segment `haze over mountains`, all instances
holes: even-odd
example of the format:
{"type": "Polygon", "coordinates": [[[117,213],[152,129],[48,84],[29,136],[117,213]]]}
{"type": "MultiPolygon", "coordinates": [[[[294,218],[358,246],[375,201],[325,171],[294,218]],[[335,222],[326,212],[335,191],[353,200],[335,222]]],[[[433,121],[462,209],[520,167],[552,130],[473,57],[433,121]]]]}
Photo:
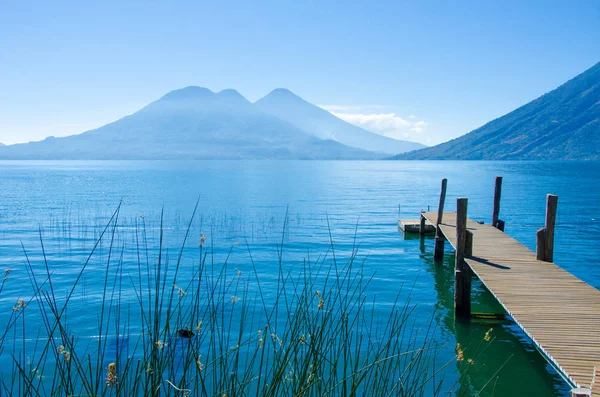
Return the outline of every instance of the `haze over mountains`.
{"type": "Polygon", "coordinates": [[[0,147],[0,158],[5,159],[371,159],[382,158],[401,150],[407,151],[424,145],[387,138],[356,127],[305,101],[286,90],[276,90],[254,105],[236,91],[229,89],[216,93],[204,88],[192,86],[173,91],[135,113],[96,129],[77,135],[59,138],[49,137],[42,141],[0,147]]]}
{"type": "Polygon", "coordinates": [[[398,140],[371,132],[340,119],[329,112],[308,102],[286,89],[281,88],[273,91],[254,103],[262,110],[283,120],[288,121],[303,130],[311,133],[321,139],[337,141],[345,145],[364,149],[375,152],[387,153],[391,152],[395,154],[422,148],[426,146],[418,143],[398,140]]]}
{"type": "Polygon", "coordinates": [[[600,62],[589,69],[552,91],[529,103],[463,136],[436,146],[394,156],[394,159],[457,159],[480,160],[600,160],[600,62]]]}
{"type": "Polygon", "coordinates": [[[423,145],[382,136],[345,122],[327,111],[304,100],[286,89],[276,89],[253,104],[236,91],[229,89],[216,93],[202,87],[188,87],[173,91],[135,113],[96,129],[77,135],[59,138],[49,137],[42,141],[4,146],[0,142],[0,159],[380,159],[396,154],[393,159],[537,160],[600,160],[600,62],[591,68],[554,90],[527,104],[463,136],[433,147],[420,149],[423,145]]]}

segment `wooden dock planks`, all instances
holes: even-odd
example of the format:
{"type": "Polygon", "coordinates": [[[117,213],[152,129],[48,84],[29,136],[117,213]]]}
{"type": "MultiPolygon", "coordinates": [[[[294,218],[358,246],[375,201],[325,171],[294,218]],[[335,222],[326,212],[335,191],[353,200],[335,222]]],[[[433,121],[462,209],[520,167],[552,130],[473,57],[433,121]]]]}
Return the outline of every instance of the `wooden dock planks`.
{"type": "MultiPolygon", "coordinates": [[[[553,263],[537,260],[536,254],[505,233],[490,225],[480,224],[468,219],[466,228],[473,233],[473,243],[472,256],[465,259],[471,270],[486,286],[504,307],[515,321],[532,340],[554,366],[576,386],[592,388],[592,395],[600,397],[600,379],[597,386],[592,384],[595,375],[596,367],[600,372],[600,291],[584,282],[553,263]]],[[[440,225],[440,230],[448,241],[456,248],[456,213],[445,212],[440,225]]],[[[437,213],[428,212],[421,214],[432,224],[437,224],[437,213]]]]}

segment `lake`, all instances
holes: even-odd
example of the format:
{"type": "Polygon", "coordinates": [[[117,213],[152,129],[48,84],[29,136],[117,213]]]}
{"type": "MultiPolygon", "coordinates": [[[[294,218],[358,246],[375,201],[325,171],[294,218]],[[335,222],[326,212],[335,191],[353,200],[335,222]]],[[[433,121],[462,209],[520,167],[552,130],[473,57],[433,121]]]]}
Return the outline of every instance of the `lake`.
{"type": "MultiPolygon", "coordinates": [[[[493,395],[567,395],[569,388],[514,324],[475,322],[468,324],[453,321],[453,254],[447,244],[444,264],[433,264],[433,239],[405,236],[398,230],[397,219],[418,219],[420,210],[437,209],[441,179],[448,178],[446,210],[454,210],[457,197],[468,197],[468,217],[489,223],[491,219],[495,176],[504,176],[500,218],[506,222],[505,232],[535,251],[535,231],[544,224],[546,193],[559,195],[554,262],[595,287],[600,289],[600,162],[550,162],[238,161],[51,161],[0,161],[0,268],[12,269],[0,294],[2,325],[10,321],[15,303],[20,297],[28,301],[34,294],[23,246],[34,270],[45,272],[44,253],[53,282],[52,289],[57,301],[63,301],[105,226],[121,202],[117,227],[107,229],[119,250],[115,254],[104,240],[92,257],[73,296],[68,316],[79,339],[96,337],[101,301],[108,299],[103,293],[107,258],[115,258],[125,289],[138,275],[140,232],[143,228],[150,255],[156,255],[161,237],[172,268],[176,263],[183,245],[182,264],[198,261],[198,245],[203,234],[210,264],[218,267],[227,262],[232,274],[247,275],[255,272],[265,294],[272,294],[277,288],[280,271],[293,276],[307,261],[332,260],[346,261],[355,253],[363,273],[372,279],[364,294],[375,301],[376,310],[384,312],[397,299],[417,304],[414,313],[419,323],[433,317],[436,327],[430,337],[434,339],[441,368],[445,386],[457,395],[493,395]],[[453,361],[457,346],[478,346],[491,327],[494,340],[472,357],[473,365],[453,361]],[[196,202],[199,208],[189,225],[196,202]]],[[[30,326],[6,336],[0,362],[11,363],[10,350],[20,352],[25,363],[29,357],[19,349],[33,350],[43,324],[34,310],[28,310],[24,316],[30,326]]],[[[501,313],[502,309],[479,282],[474,282],[473,311],[501,313]]],[[[124,296],[123,305],[135,303],[135,295],[124,296]]]]}

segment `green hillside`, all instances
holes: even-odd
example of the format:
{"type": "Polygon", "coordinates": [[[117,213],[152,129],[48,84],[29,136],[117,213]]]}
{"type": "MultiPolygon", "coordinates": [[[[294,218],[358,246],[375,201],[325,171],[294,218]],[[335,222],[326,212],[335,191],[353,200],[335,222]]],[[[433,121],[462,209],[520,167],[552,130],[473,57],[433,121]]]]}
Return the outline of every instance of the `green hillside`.
{"type": "Polygon", "coordinates": [[[600,160],[600,62],[591,68],[552,91],[525,105],[463,136],[439,145],[394,156],[393,159],[418,159],[513,160],[600,160]]]}

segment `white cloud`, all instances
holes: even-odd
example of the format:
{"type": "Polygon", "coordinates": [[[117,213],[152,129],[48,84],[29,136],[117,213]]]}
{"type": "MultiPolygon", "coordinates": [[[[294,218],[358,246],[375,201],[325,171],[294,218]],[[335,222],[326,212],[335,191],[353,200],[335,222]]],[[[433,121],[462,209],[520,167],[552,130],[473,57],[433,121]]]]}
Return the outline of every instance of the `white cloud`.
{"type": "Polygon", "coordinates": [[[425,131],[425,130],[427,126],[427,122],[423,121],[419,121],[414,123],[410,130],[411,131],[415,133],[420,134],[425,131]]]}
{"type": "Polygon", "coordinates": [[[372,113],[368,114],[358,113],[347,113],[331,112],[336,116],[353,124],[368,127],[373,130],[383,132],[401,129],[411,126],[410,122],[398,116],[394,113],[372,113]]]}
{"type": "Polygon", "coordinates": [[[406,119],[401,117],[395,113],[389,112],[365,112],[366,107],[340,106],[321,106],[325,109],[328,110],[334,115],[350,123],[361,127],[378,134],[397,139],[414,141],[429,144],[432,140],[424,134],[428,125],[427,121],[421,120],[417,121],[415,116],[411,115],[406,119]]]}

